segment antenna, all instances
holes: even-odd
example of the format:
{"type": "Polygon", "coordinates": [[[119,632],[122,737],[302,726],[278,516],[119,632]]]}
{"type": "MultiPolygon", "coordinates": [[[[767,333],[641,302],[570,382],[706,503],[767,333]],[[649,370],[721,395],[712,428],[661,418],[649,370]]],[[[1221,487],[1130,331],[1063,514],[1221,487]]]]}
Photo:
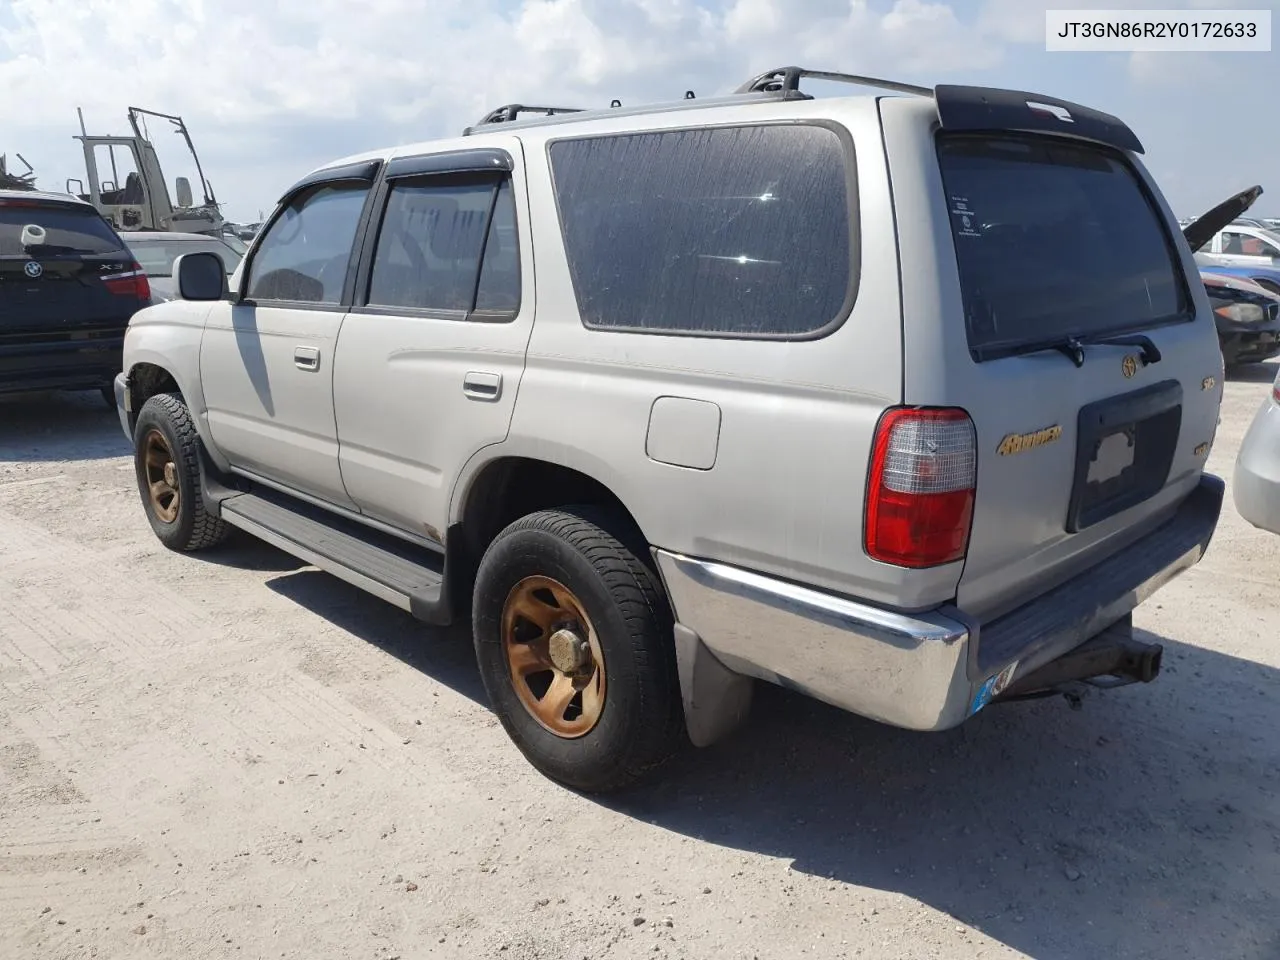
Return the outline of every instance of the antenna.
{"type": "Polygon", "coordinates": [[[77,106],[77,112],[79,119],[80,127],[82,132],[82,136],[87,137],[87,131],[84,120],[82,109],[77,106]]]}

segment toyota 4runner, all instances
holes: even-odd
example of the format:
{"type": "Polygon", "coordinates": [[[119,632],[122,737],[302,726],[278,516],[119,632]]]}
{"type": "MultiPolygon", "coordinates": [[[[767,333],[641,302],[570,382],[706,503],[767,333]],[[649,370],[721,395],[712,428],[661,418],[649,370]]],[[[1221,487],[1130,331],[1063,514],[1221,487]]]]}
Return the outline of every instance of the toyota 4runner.
{"type": "Polygon", "coordinates": [[[235,526],[437,625],[470,617],[482,679],[504,728],[539,771],[582,790],[617,789],[659,765],[687,740],[706,746],[744,718],[756,679],[770,681],[888,724],[929,732],[957,726],[993,700],[1030,696],[1086,679],[1115,683],[1152,680],[1162,649],[1133,637],[1131,610],[1204,554],[1218,519],[1224,484],[1203,470],[1218,421],[1223,365],[1211,312],[1192,254],[1124,122],[1073,103],[1012,90],[900,83],[786,67],[760,76],[725,98],[589,111],[508,105],[456,138],[354,155],[312,172],[288,190],[230,281],[215,254],[187,254],[174,265],[178,299],[140,312],[130,324],[116,394],[146,514],[159,539],[177,551],[211,547],[235,526]],[[807,77],[858,84],[872,95],[816,99],[800,88],[807,77]]]}

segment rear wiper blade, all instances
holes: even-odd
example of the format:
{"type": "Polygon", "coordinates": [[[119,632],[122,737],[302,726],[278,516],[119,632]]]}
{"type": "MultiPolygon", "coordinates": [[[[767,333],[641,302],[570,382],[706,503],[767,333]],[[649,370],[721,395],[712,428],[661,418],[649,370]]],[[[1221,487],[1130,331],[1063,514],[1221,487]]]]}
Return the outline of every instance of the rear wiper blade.
{"type": "Polygon", "coordinates": [[[1143,366],[1159,362],[1162,358],[1162,354],[1151,338],[1141,334],[1108,336],[1104,335],[1093,335],[1069,336],[1051,341],[1028,345],[1015,352],[1025,354],[1050,349],[1058,350],[1068,357],[1077,368],[1083,367],[1085,358],[1084,346],[1089,345],[1122,345],[1140,347],[1140,361],[1143,366]]]}
{"type": "Polygon", "coordinates": [[[1077,342],[1084,344],[1091,344],[1125,346],[1134,346],[1140,348],[1140,362],[1145,366],[1159,362],[1162,358],[1161,352],[1151,338],[1142,334],[1130,334],[1110,336],[1104,335],[1086,336],[1077,338],[1077,342]]]}

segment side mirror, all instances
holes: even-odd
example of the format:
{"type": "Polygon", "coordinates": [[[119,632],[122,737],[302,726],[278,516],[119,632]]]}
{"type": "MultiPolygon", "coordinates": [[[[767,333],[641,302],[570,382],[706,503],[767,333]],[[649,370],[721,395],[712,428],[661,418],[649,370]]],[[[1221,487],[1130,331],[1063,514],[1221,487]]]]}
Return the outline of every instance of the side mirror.
{"type": "Polygon", "coordinates": [[[185,209],[193,206],[193,197],[191,185],[189,179],[185,177],[177,177],[175,182],[177,202],[179,208],[185,209]]]}
{"type": "Polygon", "coordinates": [[[190,301],[213,301],[224,299],[228,293],[228,285],[224,262],[215,252],[199,252],[181,255],[174,260],[173,274],[176,278],[176,289],[180,299],[190,301]]]}

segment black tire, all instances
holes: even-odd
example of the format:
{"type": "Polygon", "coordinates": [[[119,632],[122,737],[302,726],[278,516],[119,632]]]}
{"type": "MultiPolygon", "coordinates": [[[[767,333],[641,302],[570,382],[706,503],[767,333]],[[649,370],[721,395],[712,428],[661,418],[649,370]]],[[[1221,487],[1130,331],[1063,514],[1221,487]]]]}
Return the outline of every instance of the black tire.
{"type": "MultiPolygon", "coordinates": [[[[228,531],[226,523],[207,512],[202,499],[200,479],[200,438],[184,401],[179,395],[164,393],[149,397],[139,412],[134,431],[136,477],[146,516],[155,534],[166,547],[176,551],[190,552],[213,546],[225,539],[228,531]],[[156,465],[148,466],[148,450],[158,450],[161,437],[172,468],[172,484],[165,485],[176,489],[176,499],[153,498],[151,491],[156,465]]],[[[165,474],[168,467],[159,467],[159,472],[165,474]]]]}
{"type": "Polygon", "coordinates": [[[581,791],[603,793],[633,785],[670,759],[687,742],[674,648],[672,616],[655,574],[626,544],[628,527],[610,515],[586,506],[533,513],[511,524],[495,538],[480,562],[473,599],[473,632],[481,675],[493,708],[510,737],[534,767],[553,780],[581,791]],[[603,655],[605,692],[599,718],[588,732],[570,739],[556,734],[534,717],[517,692],[503,636],[503,609],[519,584],[532,577],[548,577],[571,591],[592,623],[603,655]]]}

